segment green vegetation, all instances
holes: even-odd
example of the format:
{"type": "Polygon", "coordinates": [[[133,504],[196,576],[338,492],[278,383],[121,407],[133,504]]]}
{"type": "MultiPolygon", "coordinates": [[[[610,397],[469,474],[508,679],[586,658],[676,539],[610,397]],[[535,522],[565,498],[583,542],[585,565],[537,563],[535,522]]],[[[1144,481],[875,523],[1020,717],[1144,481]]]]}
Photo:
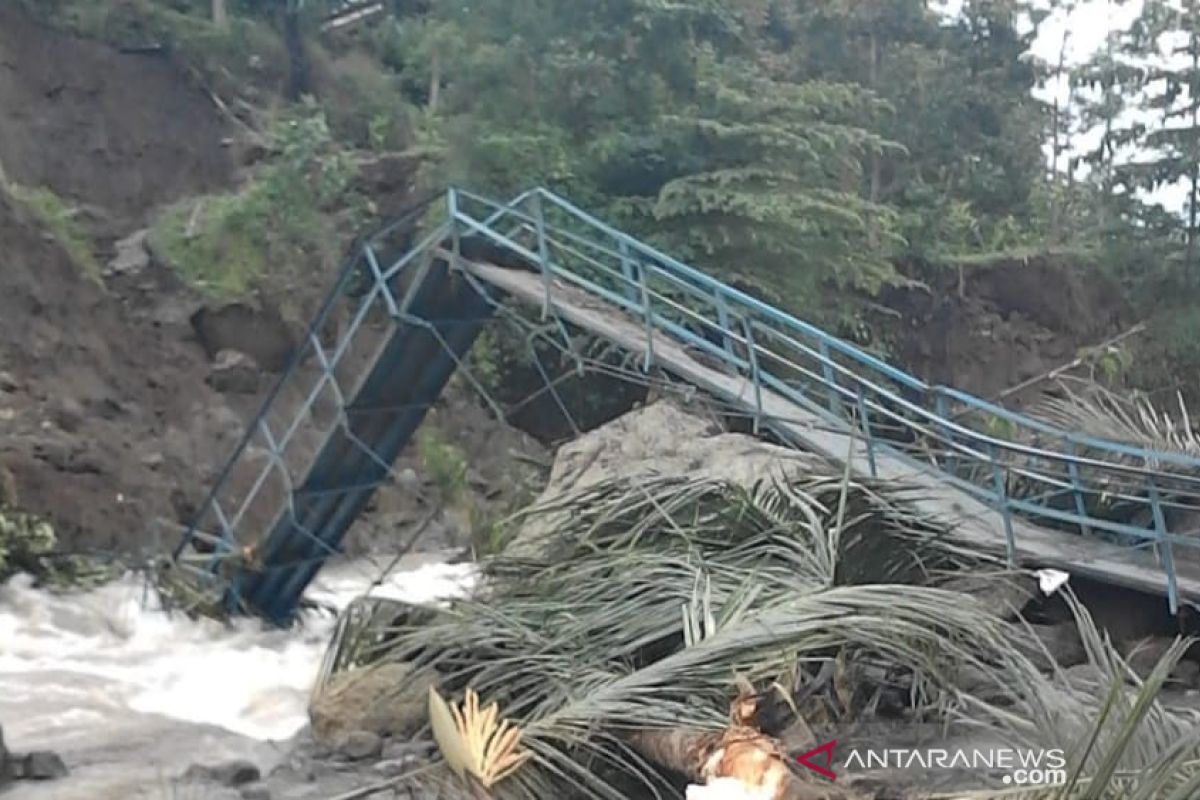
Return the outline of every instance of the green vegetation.
{"type": "Polygon", "coordinates": [[[0,501],[0,583],[16,573],[25,573],[31,576],[41,585],[53,588],[76,589],[97,585],[111,579],[120,573],[121,566],[113,564],[105,564],[84,556],[63,554],[56,551],[58,540],[51,522],[39,516],[21,511],[9,504],[0,501]]]}
{"type": "Polygon", "coordinates": [[[886,10],[835,2],[802,8],[774,2],[652,4],[604,0],[584,7],[562,0],[524,2],[435,3],[422,19],[399,18],[388,52],[414,104],[424,105],[434,139],[444,145],[438,176],[504,194],[534,182],[547,183],[701,266],[756,286],[808,315],[834,322],[855,313],[854,299],[900,279],[899,263],[1024,243],[1035,237],[1026,202],[1040,175],[1038,106],[1029,95],[1036,71],[1015,61],[1029,39],[1015,31],[1018,3],[969,4],[959,24],[948,25],[922,2],[891,3],[886,10]],[[977,113],[984,102],[997,106],[993,115],[977,113]]]}
{"type": "Polygon", "coordinates": [[[29,188],[13,183],[9,183],[4,187],[9,195],[33,215],[67,253],[73,262],[84,271],[87,276],[98,282],[101,280],[101,267],[93,251],[93,244],[82,226],[77,220],[77,211],[52,191],[43,187],[29,188]]]}
{"type": "Polygon", "coordinates": [[[287,70],[287,54],[279,35],[266,20],[246,14],[236,14],[223,26],[216,25],[203,13],[206,3],[152,0],[22,0],[32,13],[74,33],[122,47],[164,47],[181,63],[193,69],[214,89],[221,92],[246,88],[246,82],[255,87],[277,90],[283,86],[287,70]]]}
{"type": "MultiPolygon", "coordinates": [[[[484,328],[474,343],[466,361],[466,366],[472,376],[489,396],[494,398],[499,396],[504,373],[512,356],[509,350],[510,339],[500,336],[491,328],[484,328]]],[[[451,380],[463,381],[462,372],[458,370],[451,380]]]]}
{"type": "Polygon", "coordinates": [[[504,520],[472,508],[470,519],[472,536],[471,550],[478,559],[500,554],[511,540],[515,537],[516,533],[504,520]]]}
{"type": "Polygon", "coordinates": [[[503,507],[497,507],[480,499],[471,492],[468,480],[469,463],[465,452],[451,441],[451,437],[434,425],[427,423],[420,428],[416,436],[417,449],[423,468],[437,490],[443,509],[459,514],[470,529],[472,550],[479,556],[487,556],[499,553],[515,534],[516,526],[512,515],[527,505],[535,496],[534,484],[520,464],[514,463],[509,478],[512,484],[505,489],[506,502],[503,507]]]}
{"type": "Polygon", "coordinates": [[[54,550],[57,542],[52,525],[47,521],[5,506],[0,506],[0,581],[18,571],[25,571],[34,574],[42,572],[41,561],[54,550]]]}
{"type": "Polygon", "coordinates": [[[452,506],[464,502],[468,488],[467,479],[468,465],[466,457],[462,449],[446,439],[441,433],[431,426],[425,425],[418,431],[416,439],[418,451],[424,468],[438,490],[444,503],[452,506]]]}
{"type": "Polygon", "coordinates": [[[356,170],[350,153],[333,140],[322,111],[309,102],[275,125],[270,132],[274,153],[255,178],[237,192],[188,200],[173,207],[156,223],[151,235],[151,245],[189,281],[217,295],[241,295],[253,287],[267,274],[275,286],[286,285],[288,279],[303,274],[298,267],[333,263],[340,257],[347,230],[356,230],[371,213],[370,203],[350,186],[356,170]]]}

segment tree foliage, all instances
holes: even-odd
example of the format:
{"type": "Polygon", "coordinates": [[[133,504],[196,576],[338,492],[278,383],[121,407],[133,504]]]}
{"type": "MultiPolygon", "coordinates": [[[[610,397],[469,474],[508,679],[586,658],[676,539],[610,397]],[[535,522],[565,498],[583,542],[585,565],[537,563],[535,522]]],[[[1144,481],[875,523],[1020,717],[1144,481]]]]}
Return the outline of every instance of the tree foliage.
{"type": "Polygon", "coordinates": [[[425,14],[395,16],[376,35],[413,100],[425,106],[431,139],[444,159],[439,177],[506,194],[536,183],[549,184],[705,268],[754,284],[796,309],[815,314],[842,308],[828,299],[877,290],[900,277],[896,266],[904,257],[934,260],[940,254],[1007,246],[1028,225],[1026,203],[1041,173],[1039,106],[1029,95],[1035,72],[1017,59],[1029,40],[1017,27],[1020,3],[968,2],[961,16],[949,22],[922,0],[877,4],[744,0],[738,2],[610,0],[581,4],[560,0],[474,1],[430,3],[425,14]]]}
{"type": "MultiPolygon", "coordinates": [[[[1067,63],[1068,26],[1056,58],[1034,59],[1029,51],[1043,21],[1080,5],[1080,0],[963,0],[950,14],[938,0],[876,2],[777,0],[388,0],[383,12],[333,35],[321,25],[347,3],[338,0],[136,0],[173,22],[196,21],[171,46],[195,40],[230,65],[243,61],[249,34],[276,33],[270,80],[276,90],[311,88],[327,111],[335,135],[355,147],[417,157],[426,189],[454,183],[499,196],[544,183],[643,239],[844,334],[859,330],[866,299],[900,280],[937,278],[936,271],[1042,252],[1085,253],[1124,280],[1133,296],[1150,302],[1195,273],[1197,218],[1191,209],[1183,218],[1144,197],[1180,180],[1200,192],[1200,101],[1191,100],[1200,81],[1200,10],[1194,0],[1147,0],[1129,30],[1116,30],[1084,64],[1067,63]],[[337,74],[365,55],[370,61],[370,81],[337,74]],[[1070,87],[1050,104],[1036,98],[1033,90],[1059,84],[1070,87]],[[221,6],[228,17],[227,31],[210,22],[221,6]]],[[[211,64],[201,71],[222,94],[255,79],[248,72],[211,64]]],[[[107,15],[78,0],[46,0],[82,19],[107,15]]]]}

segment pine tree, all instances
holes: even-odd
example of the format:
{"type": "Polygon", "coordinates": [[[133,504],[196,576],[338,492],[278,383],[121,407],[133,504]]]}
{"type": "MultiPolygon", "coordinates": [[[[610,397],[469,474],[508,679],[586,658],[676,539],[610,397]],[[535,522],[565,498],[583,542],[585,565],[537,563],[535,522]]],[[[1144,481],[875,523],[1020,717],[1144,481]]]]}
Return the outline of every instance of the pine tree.
{"type": "Polygon", "coordinates": [[[1185,209],[1183,272],[1188,282],[1196,280],[1198,222],[1200,218],[1200,4],[1195,0],[1183,0],[1178,4],[1157,0],[1146,0],[1142,13],[1131,32],[1129,54],[1147,63],[1140,108],[1158,118],[1159,123],[1142,138],[1141,146],[1147,155],[1120,169],[1129,184],[1147,190],[1184,183],[1187,189],[1185,209]]]}
{"type": "Polygon", "coordinates": [[[816,82],[794,83],[770,77],[754,62],[736,58],[721,59],[709,50],[700,57],[697,101],[662,120],[667,139],[678,147],[706,154],[703,167],[665,183],[653,209],[654,218],[666,227],[675,247],[702,264],[718,264],[761,285],[772,285],[793,299],[814,299],[821,284],[875,290],[894,276],[890,258],[900,241],[894,232],[893,213],[862,195],[863,161],[893,146],[865,128],[841,120],[869,116],[878,103],[855,86],[816,82]]]}
{"type": "Polygon", "coordinates": [[[1087,61],[1071,71],[1071,82],[1078,111],[1078,127],[1081,132],[1100,133],[1095,146],[1078,154],[1077,159],[1089,168],[1089,183],[1096,188],[1096,222],[1099,235],[1107,237],[1115,231],[1115,216],[1129,187],[1125,186],[1121,168],[1128,156],[1123,151],[1138,144],[1145,132],[1143,124],[1130,124],[1124,118],[1145,80],[1145,71],[1126,56],[1128,33],[1110,29],[1103,47],[1087,61]]]}

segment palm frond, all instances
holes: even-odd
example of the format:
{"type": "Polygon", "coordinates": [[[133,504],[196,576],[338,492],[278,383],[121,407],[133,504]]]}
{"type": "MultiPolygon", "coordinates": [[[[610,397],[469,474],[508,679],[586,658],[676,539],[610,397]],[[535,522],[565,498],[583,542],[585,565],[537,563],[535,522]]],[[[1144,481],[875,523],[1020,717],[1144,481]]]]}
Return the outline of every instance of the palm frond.
{"type": "Polygon", "coordinates": [[[530,753],[519,750],[521,729],[506,720],[498,720],[498,706],[494,703],[480,710],[478,694],[467,688],[461,707],[448,704],[432,686],[429,692],[429,715],[435,740],[449,767],[461,778],[470,775],[487,791],[516,771],[530,757],[530,753]]]}
{"type": "Polygon", "coordinates": [[[499,555],[484,564],[485,578],[475,595],[419,617],[409,612],[378,616],[375,626],[345,625],[344,634],[360,641],[335,645],[362,662],[399,661],[436,672],[447,697],[475,691],[503,707],[520,730],[527,761],[494,788],[496,797],[624,800],[631,796],[678,797],[684,788],[630,744],[644,732],[721,731],[728,721],[730,686],[739,675],[758,687],[797,685],[791,678],[806,665],[833,661],[844,666],[840,725],[853,723],[857,676],[868,668],[899,677],[912,719],[981,727],[1016,745],[1050,747],[1094,740],[1090,752],[1072,751],[1077,778],[1069,796],[1118,782],[1128,770],[1139,770],[1171,791],[1191,780],[1184,741],[1194,718],[1136,697],[1140,690],[1152,701],[1159,688],[1153,681],[1131,691],[1125,684],[1137,679],[1076,603],[1090,659],[1112,685],[1121,684],[1106,715],[1097,699],[1075,688],[1061,671],[1044,676],[1028,655],[1039,645],[1029,629],[1008,623],[992,602],[955,589],[955,578],[1005,577],[996,561],[975,555],[955,541],[954,532],[913,512],[909,490],[815,470],[802,478],[744,486],[725,481],[657,478],[635,482],[615,478],[560,496],[548,504],[557,522],[542,546],[499,555]]]}
{"type": "Polygon", "coordinates": [[[1177,408],[1175,416],[1155,406],[1143,397],[1126,397],[1096,383],[1072,384],[1060,382],[1060,396],[1047,396],[1030,409],[1030,414],[1064,430],[1074,431],[1097,439],[1120,442],[1155,451],[1195,456],[1200,457],[1200,439],[1192,427],[1188,411],[1180,394],[1176,396],[1177,408]]]}

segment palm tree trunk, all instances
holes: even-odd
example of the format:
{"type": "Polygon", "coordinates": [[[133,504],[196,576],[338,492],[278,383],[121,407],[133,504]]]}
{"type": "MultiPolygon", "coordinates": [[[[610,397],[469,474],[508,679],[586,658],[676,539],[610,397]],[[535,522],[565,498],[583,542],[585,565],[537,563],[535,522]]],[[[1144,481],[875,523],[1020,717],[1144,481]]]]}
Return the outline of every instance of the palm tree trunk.
{"type": "Polygon", "coordinates": [[[709,731],[700,731],[684,729],[635,731],[627,736],[627,743],[642,756],[655,764],[683,775],[693,781],[703,781],[702,767],[719,744],[720,734],[709,731]]]}
{"type": "Polygon", "coordinates": [[[732,728],[723,732],[700,731],[683,729],[635,731],[625,741],[647,760],[683,775],[695,783],[704,783],[710,774],[739,779],[748,790],[758,790],[769,785],[776,788],[769,800],[862,800],[861,795],[843,786],[818,779],[810,784],[792,774],[780,759],[764,756],[773,750],[773,740],[752,729],[732,728]]]}

